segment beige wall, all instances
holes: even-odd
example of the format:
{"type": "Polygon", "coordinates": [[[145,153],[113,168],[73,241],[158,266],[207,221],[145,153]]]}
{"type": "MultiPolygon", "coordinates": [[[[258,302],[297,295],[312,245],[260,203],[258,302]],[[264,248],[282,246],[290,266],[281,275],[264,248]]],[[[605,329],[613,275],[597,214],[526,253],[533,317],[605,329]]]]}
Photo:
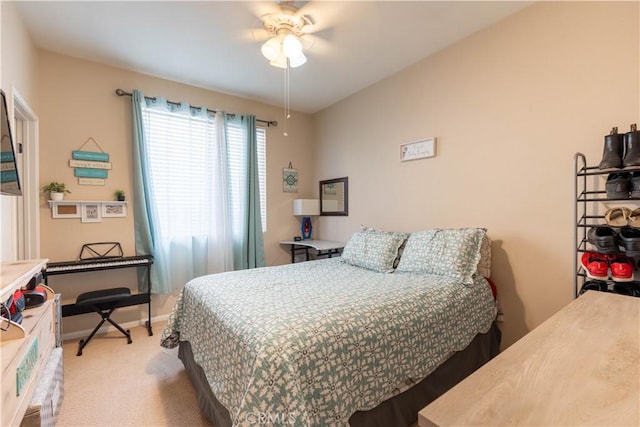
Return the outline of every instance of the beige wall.
{"type": "Polygon", "coordinates": [[[1,2],[2,16],[1,26],[2,40],[1,60],[2,76],[2,88],[8,96],[13,96],[10,92],[14,90],[18,91],[22,98],[26,100],[34,111],[38,111],[38,89],[37,85],[38,61],[37,50],[33,44],[13,2],[1,2]]]}
{"type": "Polygon", "coordinates": [[[600,162],[604,136],[614,125],[627,132],[631,123],[640,122],[639,2],[545,2],[536,4],[313,116],[317,180],[349,176],[349,217],[322,217],[317,228],[322,238],[345,241],[362,223],[391,230],[414,231],[432,227],[486,226],[493,243],[493,271],[505,317],[502,327],[506,347],[572,300],[573,270],[573,154],[578,151],[585,153],[591,165],[600,162]],[[432,136],[438,138],[437,157],[400,163],[398,145],[432,136]]]}
{"type": "MultiPolygon", "coordinates": [[[[117,87],[129,91],[135,88],[150,96],[164,96],[171,100],[188,102],[192,104],[231,112],[255,114],[259,118],[269,120],[281,120],[282,109],[241,98],[231,96],[52,53],[42,51],[40,55],[41,164],[40,169],[41,185],[55,180],[66,183],[72,193],[66,198],[78,200],[114,200],[115,189],[124,189],[129,199],[129,215],[125,218],[104,218],[101,223],[81,223],[80,219],[52,219],[44,193],[41,197],[40,215],[41,225],[41,255],[53,261],[73,260],[77,257],[83,243],[106,241],[119,241],[126,255],[135,255],[132,201],[136,196],[132,189],[132,159],[131,98],[117,96],[114,92],[117,87]],[[80,186],[68,164],[72,151],[77,149],[92,136],[109,155],[113,167],[104,186],[80,186]]],[[[287,263],[289,259],[288,251],[277,243],[298,233],[299,224],[292,214],[292,200],[299,197],[308,197],[314,192],[312,161],[308,154],[311,150],[311,120],[308,115],[294,113],[288,125],[288,137],[283,137],[283,126],[269,128],[267,135],[267,230],[264,235],[267,264],[271,265],[287,263]],[[300,193],[283,193],[282,188],[282,170],[290,162],[300,170],[300,193]]],[[[73,299],[81,292],[102,287],[131,283],[134,279],[134,271],[129,269],[98,274],[81,274],[52,277],[52,283],[56,291],[62,292],[64,299],[73,299]]],[[[88,328],[96,321],[90,316],[77,316],[65,319],[65,333],[88,328]]],[[[168,314],[174,299],[163,295],[154,297],[152,316],[168,314]]],[[[128,309],[130,313],[120,313],[121,320],[144,318],[144,306],[128,309]]]]}
{"type": "MultiPolygon", "coordinates": [[[[0,6],[1,15],[0,20],[0,76],[1,88],[6,93],[9,115],[13,117],[13,95],[19,95],[37,115],[38,109],[37,82],[37,51],[33,44],[13,3],[1,1],[0,6]]],[[[16,206],[21,200],[15,197],[0,195],[0,242],[0,260],[5,262],[18,259],[17,227],[16,206]]],[[[21,179],[27,178],[22,174],[21,179]]]]}

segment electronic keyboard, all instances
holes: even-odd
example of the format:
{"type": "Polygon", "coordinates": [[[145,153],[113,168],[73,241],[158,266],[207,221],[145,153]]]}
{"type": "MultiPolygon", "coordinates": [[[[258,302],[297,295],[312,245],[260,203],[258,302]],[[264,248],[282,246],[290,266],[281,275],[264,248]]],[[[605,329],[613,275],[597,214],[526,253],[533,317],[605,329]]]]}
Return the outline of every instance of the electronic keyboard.
{"type": "Polygon", "coordinates": [[[47,276],[59,274],[65,274],[79,272],[95,271],[140,266],[150,266],[153,262],[153,256],[149,255],[141,255],[139,256],[109,257],[99,258],[93,258],[81,260],[61,262],[53,262],[48,264],[44,273],[47,276]]]}

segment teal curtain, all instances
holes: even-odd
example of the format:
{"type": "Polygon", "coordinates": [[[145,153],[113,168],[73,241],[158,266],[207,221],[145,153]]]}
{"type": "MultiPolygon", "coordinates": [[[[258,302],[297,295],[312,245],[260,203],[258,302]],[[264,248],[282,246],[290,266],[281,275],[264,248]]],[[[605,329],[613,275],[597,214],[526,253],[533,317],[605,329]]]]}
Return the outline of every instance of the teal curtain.
{"type": "MultiPolygon", "coordinates": [[[[144,178],[148,173],[148,165],[145,146],[146,142],[142,111],[142,106],[145,101],[144,95],[139,90],[134,90],[132,96],[133,126],[133,179],[134,193],[133,204],[135,213],[134,218],[135,247],[137,255],[154,255],[154,264],[151,268],[151,283],[157,286],[151,286],[154,292],[160,282],[157,273],[159,262],[154,253],[153,222],[153,210],[151,204],[151,191],[144,178]]],[[[140,291],[146,292],[148,288],[147,275],[142,269],[138,269],[138,286],[140,291]]]]}
{"type": "Polygon", "coordinates": [[[234,237],[234,269],[238,270],[265,266],[265,259],[260,207],[260,197],[257,142],[256,133],[256,117],[252,115],[235,116],[231,120],[237,120],[241,126],[245,151],[245,179],[243,183],[241,208],[239,213],[241,227],[234,237]]]}

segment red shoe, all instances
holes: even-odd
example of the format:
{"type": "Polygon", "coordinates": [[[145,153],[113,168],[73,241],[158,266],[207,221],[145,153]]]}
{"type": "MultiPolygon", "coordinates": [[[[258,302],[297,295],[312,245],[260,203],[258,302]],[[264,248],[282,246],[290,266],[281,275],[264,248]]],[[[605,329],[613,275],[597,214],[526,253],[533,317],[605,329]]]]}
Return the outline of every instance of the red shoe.
{"type": "Polygon", "coordinates": [[[606,255],[594,252],[584,252],[581,258],[581,264],[586,273],[587,277],[598,280],[607,280],[609,277],[609,261],[606,255]]]}
{"type": "Polygon", "coordinates": [[[612,254],[608,256],[611,273],[611,277],[613,281],[620,282],[629,282],[634,280],[634,260],[631,258],[623,254],[612,254]]]}

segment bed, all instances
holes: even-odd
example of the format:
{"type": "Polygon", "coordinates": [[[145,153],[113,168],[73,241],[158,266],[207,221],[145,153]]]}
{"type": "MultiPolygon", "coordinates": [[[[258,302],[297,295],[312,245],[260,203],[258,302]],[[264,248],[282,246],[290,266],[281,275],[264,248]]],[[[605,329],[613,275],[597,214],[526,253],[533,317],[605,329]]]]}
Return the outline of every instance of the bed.
{"type": "Polygon", "coordinates": [[[162,336],[161,345],[168,348],[180,346],[179,354],[198,393],[200,407],[216,427],[231,425],[376,425],[406,425],[415,421],[420,409],[496,354],[500,334],[495,326],[496,304],[490,287],[478,270],[486,235],[483,229],[435,229],[411,234],[364,230],[354,234],[345,247],[342,257],[294,264],[203,276],[190,281],[180,292],[162,336]]]}

